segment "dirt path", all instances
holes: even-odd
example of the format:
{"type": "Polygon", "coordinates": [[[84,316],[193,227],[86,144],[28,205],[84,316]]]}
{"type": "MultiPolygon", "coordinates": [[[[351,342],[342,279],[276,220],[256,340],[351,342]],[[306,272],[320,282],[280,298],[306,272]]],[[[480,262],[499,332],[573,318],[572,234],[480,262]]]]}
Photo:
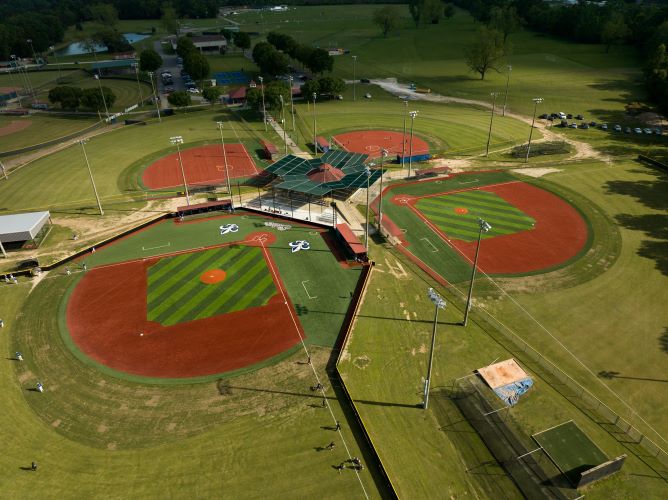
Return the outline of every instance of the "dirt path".
{"type": "MultiPolygon", "coordinates": [[[[407,95],[416,100],[421,100],[440,103],[456,103],[479,106],[490,110],[492,105],[488,102],[445,96],[433,92],[428,94],[420,93],[410,90],[407,85],[398,83],[396,78],[370,80],[372,84],[375,84],[394,95],[401,96],[407,95]]],[[[535,122],[535,127],[541,130],[543,138],[534,142],[563,141],[574,147],[575,152],[569,160],[586,159],[594,159],[607,162],[611,162],[611,158],[595,150],[587,143],[567,138],[552,131],[550,127],[546,127],[540,120],[535,122]]],[[[532,121],[532,117],[506,111],[506,116],[516,119],[531,125],[532,121]]],[[[461,168],[465,165],[457,165],[461,168]]]]}

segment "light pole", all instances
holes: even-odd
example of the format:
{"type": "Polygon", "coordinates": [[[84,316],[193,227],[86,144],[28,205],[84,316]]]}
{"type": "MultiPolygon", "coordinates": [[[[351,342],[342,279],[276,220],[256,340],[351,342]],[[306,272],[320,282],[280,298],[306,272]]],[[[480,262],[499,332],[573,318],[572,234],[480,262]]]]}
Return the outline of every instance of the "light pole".
{"type": "Polygon", "coordinates": [[[317,144],[316,119],[316,99],[317,95],[315,92],[312,94],[313,100],[313,129],[314,151],[315,155],[317,158],[318,148],[317,144]]]}
{"type": "Polygon", "coordinates": [[[385,159],[388,154],[387,150],[383,148],[381,151],[381,169],[380,184],[379,205],[378,228],[379,234],[383,235],[381,231],[382,217],[382,207],[383,185],[383,181],[384,163],[385,159]]]}
{"type": "MultiPolygon", "coordinates": [[[[9,72],[12,83],[12,84],[16,90],[16,94],[19,102],[19,106],[22,107],[21,94],[20,87],[16,85],[16,83],[13,74],[13,66],[10,65],[10,69],[9,72]]],[[[17,73],[21,74],[17,66],[15,60],[14,63],[16,65],[17,73]]],[[[16,59],[14,55],[11,56],[12,60],[16,59]]],[[[20,83],[20,78],[21,78],[19,75],[19,85],[20,83]]]]}
{"type": "Polygon", "coordinates": [[[293,96],[292,87],[293,89],[293,76],[291,75],[289,76],[290,92],[291,116],[292,118],[292,130],[294,133],[295,129],[295,117],[294,113],[293,96]]]}
{"type": "MultiPolygon", "coordinates": [[[[33,61],[35,65],[37,63],[37,59],[36,55],[32,41],[32,39],[27,39],[26,42],[30,44],[31,50],[33,54],[33,61]]],[[[29,78],[27,67],[24,67],[24,70],[28,79],[31,92],[32,96],[35,97],[36,93],[29,78]]]]}
{"type": "Polygon", "coordinates": [[[353,61],[353,100],[356,101],[356,67],[357,55],[352,55],[353,61]]]}
{"type": "Polygon", "coordinates": [[[143,94],[140,83],[139,78],[139,64],[137,63],[133,63],[132,65],[135,71],[138,88],[140,99],[139,105],[142,106],[143,104],[143,94]]]}
{"type": "Polygon", "coordinates": [[[175,136],[170,138],[171,145],[176,145],[178,153],[179,162],[181,170],[184,185],[184,189],[187,203],[188,207],[190,204],[189,195],[186,178],[181,155],[180,149],[180,145],[183,144],[183,140],[182,136],[175,136]]]}
{"type": "Polygon", "coordinates": [[[530,151],[532,136],[532,134],[534,126],[537,107],[537,105],[543,102],[543,99],[538,97],[539,98],[533,98],[534,106],[533,116],[532,121],[529,137],[527,148],[527,151],[525,159],[525,163],[529,163],[528,162],[530,151]]]}
{"type": "Polygon", "coordinates": [[[55,46],[51,46],[48,48],[52,51],[55,61],[56,59],[56,63],[58,70],[59,76],[58,80],[60,81],[62,79],[61,68],[58,59],[57,54],[55,50],[55,46]]]}
{"type": "Polygon", "coordinates": [[[492,125],[494,116],[495,108],[495,102],[498,95],[498,93],[497,92],[493,92],[489,94],[492,96],[493,100],[493,104],[491,114],[490,123],[487,142],[486,147],[486,151],[485,156],[487,157],[489,152],[489,148],[491,139],[492,125]]]}
{"type": "Polygon", "coordinates": [[[404,106],[403,119],[403,126],[402,147],[402,162],[404,161],[405,155],[406,123],[406,118],[408,114],[407,111],[408,102],[409,101],[405,100],[403,102],[404,106]]]}
{"type": "Polygon", "coordinates": [[[508,64],[507,68],[508,72],[507,73],[507,79],[505,93],[503,111],[502,116],[506,117],[505,116],[507,102],[509,83],[510,75],[512,70],[512,66],[508,64]]]}
{"type": "Polygon", "coordinates": [[[284,99],[282,93],[279,97],[281,105],[281,119],[283,132],[284,146],[284,152],[287,157],[288,151],[288,147],[286,133],[286,126],[284,116],[284,99]]]}
{"type": "Polygon", "coordinates": [[[468,294],[467,301],[464,318],[462,323],[463,327],[467,325],[468,317],[471,306],[472,294],[477,265],[480,247],[481,237],[483,232],[487,232],[491,229],[491,225],[482,219],[478,219],[479,227],[479,235],[474,259],[472,272],[470,285],[468,294]]]}
{"type": "Polygon", "coordinates": [[[264,123],[265,131],[267,131],[267,122],[266,115],[265,100],[264,91],[263,78],[264,77],[260,76],[258,78],[260,82],[262,99],[263,119],[264,123]]]}
{"type": "Polygon", "coordinates": [[[96,199],[100,213],[100,215],[104,215],[103,209],[101,203],[96,187],[92,172],[90,165],[85,148],[85,144],[88,142],[86,139],[78,140],[82,148],[89,175],[96,199]]]}
{"type": "Polygon", "coordinates": [[[217,123],[220,131],[222,147],[223,149],[224,161],[226,180],[229,196],[230,194],[230,201],[232,210],[234,210],[233,197],[231,189],[230,179],[229,175],[227,158],[223,133],[223,121],[218,121],[217,123]]]}
{"type": "Polygon", "coordinates": [[[413,150],[413,132],[414,120],[418,113],[418,111],[410,111],[409,114],[411,118],[410,138],[409,161],[408,176],[410,179],[411,173],[412,162],[413,150]]]}
{"type": "Polygon", "coordinates": [[[161,124],[161,120],[160,107],[158,103],[159,99],[156,95],[155,88],[153,80],[153,72],[148,72],[149,77],[151,82],[152,89],[154,102],[155,102],[156,108],[158,115],[159,121],[161,124]]]}
{"type": "Polygon", "coordinates": [[[107,118],[107,122],[109,119],[109,114],[106,102],[106,100],[101,84],[99,75],[94,75],[94,78],[97,80],[100,91],[102,98],[107,118]]]}
{"type": "Polygon", "coordinates": [[[364,244],[368,255],[368,245],[369,223],[369,194],[370,180],[371,172],[368,166],[364,168],[367,182],[366,195],[366,216],[365,233],[365,237],[364,244]]]}
{"type": "MultiPolygon", "coordinates": [[[[19,80],[23,79],[24,91],[25,89],[25,95],[31,96],[31,91],[29,81],[27,77],[27,73],[25,69],[22,75],[21,70],[20,59],[15,55],[10,55],[11,59],[13,60],[15,65],[17,69],[17,73],[19,74],[19,80]]],[[[19,102],[22,107],[20,98],[19,97],[19,102]]]]}
{"type": "Polygon", "coordinates": [[[432,288],[428,288],[428,297],[435,306],[434,320],[433,325],[431,346],[427,374],[425,381],[423,405],[423,409],[428,409],[429,389],[430,385],[434,351],[439,309],[445,309],[446,305],[446,301],[432,288]]]}

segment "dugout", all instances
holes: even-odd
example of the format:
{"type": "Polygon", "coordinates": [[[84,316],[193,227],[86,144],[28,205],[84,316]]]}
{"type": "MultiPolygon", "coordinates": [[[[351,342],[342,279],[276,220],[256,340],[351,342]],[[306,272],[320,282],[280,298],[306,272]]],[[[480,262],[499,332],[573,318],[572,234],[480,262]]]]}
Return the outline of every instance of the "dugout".
{"type": "Polygon", "coordinates": [[[336,224],[336,232],[337,236],[353,259],[357,261],[367,261],[367,248],[362,244],[359,241],[348,224],[344,223],[336,224]]]}
{"type": "Polygon", "coordinates": [[[329,141],[325,138],[321,136],[317,136],[319,137],[316,137],[316,144],[317,148],[316,152],[319,151],[323,153],[329,152],[327,151],[331,150],[329,141]]]}
{"type": "Polygon", "coordinates": [[[425,161],[429,160],[432,156],[428,153],[420,153],[422,154],[417,154],[402,156],[401,154],[397,154],[397,163],[401,164],[425,161]]]}
{"type": "Polygon", "coordinates": [[[230,199],[225,200],[220,200],[207,202],[177,207],[177,216],[185,216],[210,212],[215,211],[230,210],[232,207],[232,203],[230,199]]]}
{"type": "Polygon", "coordinates": [[[263,152],[266,159],[271,160],[275,160],[279,153],[277,147],[273,144],[264,140],[260,140],[261,144],[263,148],[263,152]]]}
{"type": "Polygon", "coordinates": [[[52,223],[49,211],[44,211],[0,216],[0,241],[6,249],[22,249],[37,248],[46,236],[52,227],[52,223]]]}

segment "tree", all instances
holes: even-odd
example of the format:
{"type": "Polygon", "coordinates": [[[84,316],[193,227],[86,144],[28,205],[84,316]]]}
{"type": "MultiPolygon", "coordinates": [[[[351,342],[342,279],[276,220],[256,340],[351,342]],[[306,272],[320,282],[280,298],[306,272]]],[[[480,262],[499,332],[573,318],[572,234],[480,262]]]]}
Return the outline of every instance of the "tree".
{"type": "Polygon", "coordinates": [[[318,79],[319,93],[322,94],[328,95],[331,97],[337,96],[343,92],[345,88],[345,83],[342,79],[338,78],[334,78],[330,76],[326,76],[318,79]]]}
{"type": "Polygon", "coordinates": [[[472,46],[465,50],[465,62],[472,71],[480,74],[483,81],[486,74],[490,69],[494,69],[498,71],[498,66],[503,58],[505,53],[504,46],[502,42],[502,34],[495,30],[490,29],[486,27],[481,27],[478,31],[472,46]]]}
{"type": "Polygon", "coordinates": [[[209,75],[210,69],[209,63],[206,57],[197,51],[188,53],[184,58],[183,63],[184,70],[190,75],[193,80],[201,80],[209,75]]]}
{"type": "Polygon", "coordinates": [[[421,5],[422,12],[421,17],[423,23],[438,24],[440,20],[443,13],[443,4],[441,0],[422,0],[421,5]]]}
{"type": "Polygon", "coordinates": [[[307,67],[312,53],[315,49],[307,45],[298,45],[294,52],[293,58],[300,62],[304,67],[307,67]]]}
{"type": "Polygon", "coordinates": [[[320,48],[314,49],[309,58],[307,65],[312,72],[317,74],[321,74],[325,71],[331,72],[333,68],[334,59],[329,54],[327,50],[320,48]]]}
{"type": "Polygon", "coordinates": [[[306,100],[311,101],[313,94],[319,95],[320,91],[320,83],[316,80],[307,80],[301,87],[302,94],[306,100]]]}
{"type": "MultiPolygon", "coordinates": [[[[416,28],[419,27],[422,12],[421,5],[422,0],[409,0],[408,6],[410,14],[415,24],[416,28]]],[[[385,35],[388,33],[384,32],[382,33],[385,35]]]]}
{"type": "Polygon", "coordinates": [[[246,95],[246,102],[248,106],[254,109],[258,109],[262,104],[262,92],[260,88],[257,87],[253,88],[248,88],[246,95]]]}
{"type": "Polygon", "coordinates": [[[668,113],[668,57],[665,44],[660,44],[650,56],[648,59],[645,69],[646,84],[649,96],[652,100],[658,104],[660,110],[664,113],[668,113]]]}
{"type": "Polygon", "coordinates": [[[212,106],[218,101],[220,96],[222,93],[222,88],[217,86],[206,87],[202,92],[202,95],[212,106]]]}
{"type": "Polygon", "coordinates": [[[449,3],[446,3],[443,8],[443,15],[445,19],[449,19],[453,17],[455,13],[455,9],[453,4],[449,3]]]}
{"type": "Polygon", "coordinates": [[[225,28],[224,28],[220,30],[220,34],[223,36],[224,36],[228,43],[232,43],[233,37],[233,32],[225,28]]]}
{"type": "Polygon", "coordinates": [[[191,104],[191,97],[189,93],[184,91],[178,91],[171,93],[168,97],[168,102],[173,106],[180,108],[188,106],[191,104]]]}
{"type": "Polygon", "coordinates": [[[603,24],[601,34],[601,41],[606,45],[606,52],[609,52],[611,45],[617,43],[622,43],[630,35],[630,31],[626,23],[623,15],[619,12],[611,12],[609,19],[603,24]]]}
{"type": "Polygon", "coordinates": [[[395,6],[386,6],[373,12],[373,23],[377,25],[381,30],[382,34],[386,37],[391,32],[396,30],[399,25],[399,12],[395,6]]]}
{"type": "Polygon", "coordinates": [[[105,3],[95,3],[89,9],[92,20],[108,28],[113,28],[118,22],[118,11],[113,5],[105,3]]]}
{"type": "Polygon", "coordinates": [[[503,34],[503,42],[506,43],[508,36],[521,28],[523,22],[514,6],[508,5],[501,7],[493,7],[490,11],[490,19],[488,25],[490,28],[498,31],[503,34]]]}
{"type": "Polygon", "coordinates": [[[266,42],[258,42],[254,47],[252,53],[252,57],[254,61],[259,65],[261,60],[268,54],[272,53],[276,49],[270,43],[266,42]]]}
{"type": "Polygon", "coordinates": [[[233,39],[234,45],[244,51],[250,48],[251,44],[251,39],[249,33],[240,31],[233,34],[233,39]]]}
{"type": "Polygon", "coordinates": [[[84,89],[81,95],[81,105],[85,106],[85,107],[101,111],[105,110],[105,103],[108,110],[112,107],[116,100],[116,96],[111,89],[103,85],[100,89],[95,87],[84,89]],[[104,94],[104,99],[102,98],[102,94],[104,94]]]}
{"type": "Polygon", "coordinates": [[[109,52],[109,53],[126,52],[133,50],[132,46],[122,34],[110,28],[105,28],[98,31],[92,35],[92,40],[96,43],[106,46],[109,52]]]}
{"type": "Polygon", "coordinates": [[[265,106],[270,109],[280,109],[280,97],[282,94],[284,103],[290,103],[290,94],[291,90],[287,82],[279,81],[272,81],[265,86],[265,106]]]}
{"type": "Polygon", "coordinates": [[[63,86],[56,86],[49,91],[48,98],[51,103],[59,103],[62,109],[76,109],[79,107],[81,98],[82,91],[79,87],[63,86]]]}
{"type": "Polygon", "coordinates": [[[264,57],[259,65],[262,73],[269,75],[279,75],[284,74],[288,71],[289,61],[288,57],[284,54],[274,49],[273,51],[264,57]]]}
{"type": "Polygon", "coordinates": [[[151,49],[144,49],[140,54],[140,69],[144,71],[156,72],[162,65],[163,61],[161,57],[155,50],[151,49]]]}
{"type": "Polygon", "coordinates": [[[179,37],[177,41],[177,45],[176,50],[177,55],[184,59],[185,59],[188,54],[194,52],[198,52],[192,41],[190,37],[185,36],[183,37],[179,37]]]}
{"type": "Polygon", "coordinates": [[[169,4],[164,4],[162,8],[161,24],[166,33],[178,35],[178,24],[177,15],[175,9],[169,4]]]}

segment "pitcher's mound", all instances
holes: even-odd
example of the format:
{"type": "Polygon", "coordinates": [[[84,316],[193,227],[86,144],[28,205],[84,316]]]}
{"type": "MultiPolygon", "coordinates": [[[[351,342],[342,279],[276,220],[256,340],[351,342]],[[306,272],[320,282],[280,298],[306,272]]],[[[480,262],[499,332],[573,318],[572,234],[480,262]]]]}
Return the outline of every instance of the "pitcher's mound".
{"type": "Polygon", "coordinates": [[[466,214],[468,213],[468,209],[464,207],[458,207],[454,209],[455,213],[462,215],[466,214]]]}
{"type": "Polygon", "coordinates": [[[220,269],[214,269],[212,270],[208,270],[204,272],[200,275],[200,279],[203,283],[208,284],[214,284],[219,283],[225,280],[226,276],[226,272],[220,269]]]}

